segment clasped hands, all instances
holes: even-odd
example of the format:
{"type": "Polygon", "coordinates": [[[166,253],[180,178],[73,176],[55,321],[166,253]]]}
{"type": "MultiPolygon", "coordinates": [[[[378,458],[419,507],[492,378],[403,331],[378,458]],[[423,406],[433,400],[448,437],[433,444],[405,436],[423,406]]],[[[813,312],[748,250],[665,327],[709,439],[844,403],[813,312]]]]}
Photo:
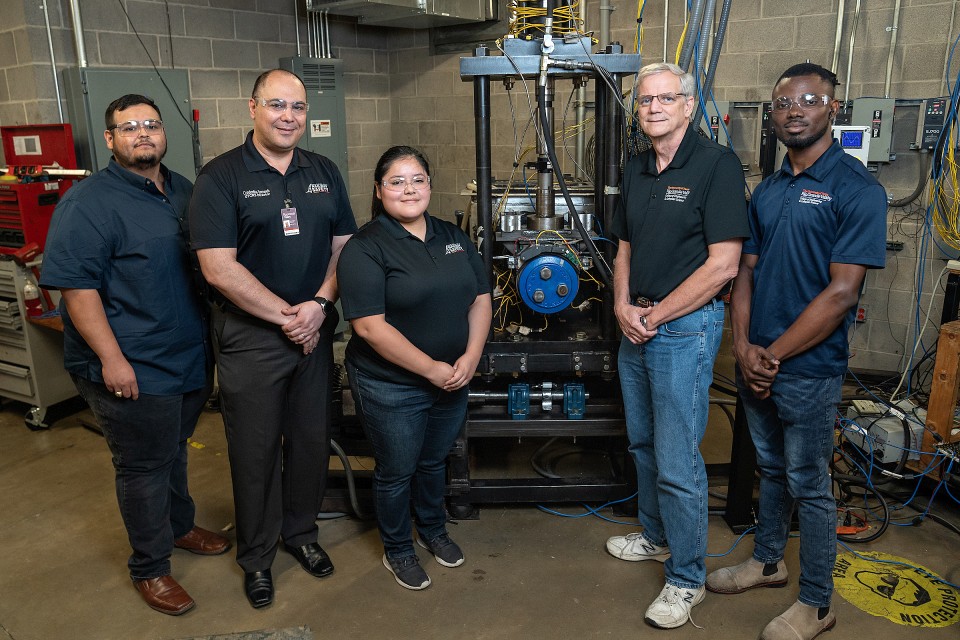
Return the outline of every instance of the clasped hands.
{"type": "Polygon", "coordinates": [[[743,349],[734,348],[734,355],[740,367],[741,374],[747,386],[757,399],[767,399],[771,394],[771,387],[779,371],[780,362],[773,353],[764,348],[754,344],[747,344],[743,349]]]}
{"type": "Polygon", "coordinates": [[[325,319],[326,315],[320,305],[312,299],[280,310],[283,315],[289,317],[288,321],[281,326],[284,333],[295,344],[302,345],[304,355],[310,354],[316,347],[319,341],[319,330],[325,319]]]}
{"type": "Polygon", "coordinates": [[[615,314],[625,337],[633,344],[642,344],[657,336],[657,328],[648,320],[648,316],[653,312],[654,307],[640,307],[629,304],[615,305],[615,314]]]}

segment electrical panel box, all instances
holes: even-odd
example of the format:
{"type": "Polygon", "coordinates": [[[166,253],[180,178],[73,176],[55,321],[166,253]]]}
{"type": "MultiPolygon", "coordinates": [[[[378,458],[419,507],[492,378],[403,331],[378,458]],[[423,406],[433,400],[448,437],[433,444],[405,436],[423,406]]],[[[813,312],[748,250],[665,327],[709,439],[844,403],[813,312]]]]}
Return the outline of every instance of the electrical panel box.
{"type": "Polygon", "coordinates": [[[169,168],[193,181],[197,174],[193,142],[193,124],[187,71],[182,69],[145,70],[132,68],[73,67],[64,70],[63,75],[68,117],[73,129],[77,157],[80,167],[95,172],[107,167],[112,154],[106,146],[103,134],[105,128],[104,115],[107,107],[113,100],[126,94],[139,94],[151,98],[160,110],[167,141],[167,153],[162,162],[169,168]]]}
{"type": "Polygon", "coordinates": [[[759,136],[758,150],[759,150],[758,164],[760,168],[762,177],[766,178],[780,167],[777,163],[778,147],[778,142],[773,128],[772,117],[772,102],[763,102],[760,107],[759,136]]]}
{"type": "Polygon", "coordinates": [[[867,127],[870,139],[867,158],[867,162],[889,162],[891,150],[895,99],[891,98],[857,98],[853,103],[851,125],[867,127]]]}
{"type": "Polygon", "coordinates": [[[728,146],[729,140],[727,125],[730,123],[730,115],[731,103],[727,101],[712,101],[707,103],[707,107],[704,113],[704,119],[700,121],[700,126],[704,133],[709,136],[722,146],[728,146]]]}
{"type": "MultiPolygon", "coordinates": [[[[870,415],[863,415],[852,405],[847,410],[846,418],[855,422],[864,432],[848,432],[848,439],[864,452],[873,454],[877,460],[886,463],[898,461],[903,453],[905,441],[903,423],[900,418],[892,414],[870,415]]],[[[926,414],[923,410],[917,410],[919,422],[911,420],[907,423],[910,431],[908,460],[919,460],[919,454],[924,428],[923,424],[926,414]]]]}
{"type": "Polygon", "coordinates": [[[939,139],[944,129],[948,104],[948,98],[944,97],[925,99],[921,104],[921,113],[918,120],[917,141],[917,149],[932,151],[936,150],[939,139]]]}
{"type": "Polygon", "coordinates": [[[347,186],[349,173],[346,129],[345,96],[343,82],[343,61],[335,58],[318,58],[294,56],[279,59],[279,67],[293,72],[303,80],[306,90],[309,107],[307,114],[307,129],[299,143],[299,147],[325,156],[336,163],[347,186]]]}
{"type": "Polygon", "coordinates": [[[860,160],[865,166],[869,160],[869,154],[872,141],[870,134],[871,128],[866,126],[832,126],[833,138],[837,140],[844,152],[860,160]]]}

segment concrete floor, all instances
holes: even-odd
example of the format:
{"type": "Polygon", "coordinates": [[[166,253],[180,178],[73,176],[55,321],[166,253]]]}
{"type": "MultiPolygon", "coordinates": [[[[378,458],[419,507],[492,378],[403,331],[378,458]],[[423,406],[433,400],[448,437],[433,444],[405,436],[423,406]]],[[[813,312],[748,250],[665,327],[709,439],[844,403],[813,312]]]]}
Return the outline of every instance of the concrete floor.
{"type": "MultiPolygon", "coordinates": [[[[273,566],[277,598],[273,607],[254,611],[246,602],[233,552],[221,557],[201,557],[174,550],[173,574],[197,601],[196,609],[177,619],[148,610],[130,584],[125,564],[129,551],[116,504],[109,452],[102,438],[78,424],[85,412],[56,421],[48,431],[30,432],[22,425],[23,406],[14,404],[0,414],[0,634],[0,640],[180,638],[307,625],[318,638],[512,639],[517,638],[676,638],[751,639],[797,597],[797,539],[791,540],[786,560],[793,579],[788,588],[759,590],[736,596],[709,595],[693,612],[701,631],[689,625],[674,631],[658,631],[643,624],[643,612],[662,587],[662,564],[625,563],[604,552],[604,539],[632,529],[593,518],[567,519],[549,515],[530,506],[486,507],[477,519],[449,527],[466,552],[467,564],[455,569],[441,567],[425,554],[420,554],[434,584],[424,592],[402,590],[382,566],[380,541],[372,524],[347,518],[320,523],[320,541],[336,563],[336,574],[322,582],[303,572],[290,555],[280,552],[273,566]]],[[[218,414],[204,414],[190,452],[191,485],[201,526],[231,532],[232,498],[222,421],[218,414]]],[[[960,557],[957,536],[931,521],[918,528],[892,527],[880,540],[857,550],[879,550],[918,562],[954,583],[960,582],[960,557]]],[[[866,614],[839,596],[834,601],[839,626],[826,638],[959,638],[960,626],[919,630],[866,614]]],[[[710,517],[709,552],[725,552],[737,540],[720,517],[710,517]]],[[[748,536],[726,559],[708,559],[708,569],[743,560],[751,553],[752,541],[748,536]]]]}

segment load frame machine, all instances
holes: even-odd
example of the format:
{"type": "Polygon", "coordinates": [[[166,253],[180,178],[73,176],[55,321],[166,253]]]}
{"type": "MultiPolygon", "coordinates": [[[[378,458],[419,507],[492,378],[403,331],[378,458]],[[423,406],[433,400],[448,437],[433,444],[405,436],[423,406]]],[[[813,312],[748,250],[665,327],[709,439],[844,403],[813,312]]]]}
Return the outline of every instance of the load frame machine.
{"type": "Polygon", "coordinates": [[[624,54],[619,44],[608,45],[602,52],[591,53],[591,38],[577,34],[553,41],[548,27],[545,33],[504,39],[501,56],[482,46],[470,57],[461,58],[461,79],[473,82],[476,144],[476,240],[494,292],[495,323],[471,387],[467,420],[448,461],[448,494],[451,513],[456,517],[469,517],[475,505],[487,503],[609,501],[625,498],[636,490],[636,473],[626,454],[625,425],[616,364],[620,336],[613,310],[612,264],[615,246],[601,235],[610,226],[619,189],[625,120],[621,97],[623,76],[635,74],[640,66],[640,54],[624,54]],[[605,443],[609,454],[609,474],[596,477],[471,478],[471,450],[480,439],[517,439],[526,437],[565,437],[605,443]],[[536,172],[536,184],[493,180],[491,161],[491,83],[497,79],[509,87],[517,81],[536,89],[537,158],[523,167],[536,172]],[[557,81],[567,80],[580,87],[588,78],[594,81],[594,143],[592,183],[563,175],[554,146],[554,100],[557,81]]]}

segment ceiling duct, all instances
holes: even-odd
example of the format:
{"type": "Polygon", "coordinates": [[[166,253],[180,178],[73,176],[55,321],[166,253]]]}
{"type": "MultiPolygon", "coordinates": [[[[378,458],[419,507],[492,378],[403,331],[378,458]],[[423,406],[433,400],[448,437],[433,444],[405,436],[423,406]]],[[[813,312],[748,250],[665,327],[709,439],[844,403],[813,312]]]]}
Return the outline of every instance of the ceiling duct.
{"type": "Polygon", "coordinates": [[[307,11],[327,11],[331,14],[356,17],[361,24],[418,29],[481,22],[497,18],[497,0],[306,0],[307,11]]]}

